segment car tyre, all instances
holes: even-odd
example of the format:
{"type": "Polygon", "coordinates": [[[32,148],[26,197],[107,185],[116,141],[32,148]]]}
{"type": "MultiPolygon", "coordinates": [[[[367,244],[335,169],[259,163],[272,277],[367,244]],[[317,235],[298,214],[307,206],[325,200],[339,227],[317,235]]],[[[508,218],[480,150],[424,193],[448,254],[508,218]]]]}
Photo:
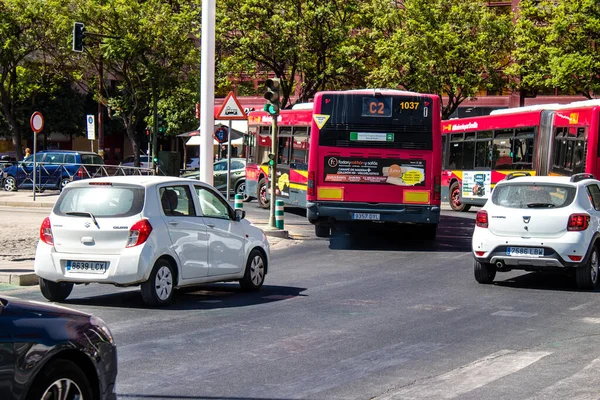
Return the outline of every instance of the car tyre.
{"type": "Polygon", "coordinates": [[[258,197],[257,200],[260,207],[264,209],[268,209],[269,207],[269,200],[267,196],[268,191],[267,182],[265,178],[263,178],[259,180],[258,187],[258,194],[257,192],[258,197]]]}
{"type": "Polygon", "coordinates": [[[97,389],[92,388],[89,379],[78,365],[68,360],[60,359],[48,363],[37,376],[26,398],[27,400],[52,399],[75,399],[79,398],[86,399],[92,399],[97,397],[97,389]]]}
{"type": "Polygon", "coordinates": [[[5,178],[3,182],[3,187],[5,191],[9,192],[13,191],[17,191],[17,185],[15,177],[9,176],[5,178]]]}
{"type": "Polygon", "coordinates": [[[39,279],[40,289],[43,296],[48,300],[54,302],[62,302],[71,294],[74,284],[67,282],[54,282],[41,278],[39,279]]]}
{"type": "Polygon", "coordinates": [[[240,181],[236,186],[235,190],[235,194],[241,194],[243,197],[243,202],[248,202],[252,200],[252,198],[246,194],[245,189],[246,185],[245,181],[240,181]]]}
{"type": "Polygon", "coordinates": [[[331,230],[330,226],[317,224],[316,226],[315,224],[315,235],[320,238],[327,238],[331,236],[331,230]]]}
{"type": "Polygon", "coordinates": [[[449,190],[450,194],[449,199],[449,203],[452,209],[452,210],[460,212],[465,212],[470,209],[471,205],[465,204],[460,201],[460,187],[459,183],[455,181],[451,185],[449,190]]]}
{"type": "Polygon", "coordinates": [[[594,246],[591,253],[587,263],[583,266],[576,268],[575,275],[577,287],[582,290],[592,290],[598,288],[599,274],[599,255],[598,248],[594,246]]]}
{"type": "Polygon", "coordinates": [[[68,178],[62,178],[60,182],[60,188],[59,188],[61,192],[66,186],[66,185],[70,183],[72,181],[68,178]]]}
{"type": "Polygon", "coordinates": [[[249,258],[248,258],[243,278],[239,282],[242,290],[249,292],[260,290],[264,282],[266,273],[267,263],[266,259],[262,252],[254,248],[250,254],[249,258]]]}
{"type": "Polygon", "coordinates": [[[141,284],[141,290],[142,298],[145,304],[151,306],[163,306],[171,303],[174,297],[174,292],[176,277],[175,268],[172,263],[164,259],[159,259],[155,264],[148,280],[141,284]]]}
{"type": "Polygon", "coordinates": [[[496,273],[496,269],[492,264],[486,263],[482,263],[476,260],[474,262],[474,275],[477,282],[481,284],[488,284],[492,283],[495,277],[496,273]]]}

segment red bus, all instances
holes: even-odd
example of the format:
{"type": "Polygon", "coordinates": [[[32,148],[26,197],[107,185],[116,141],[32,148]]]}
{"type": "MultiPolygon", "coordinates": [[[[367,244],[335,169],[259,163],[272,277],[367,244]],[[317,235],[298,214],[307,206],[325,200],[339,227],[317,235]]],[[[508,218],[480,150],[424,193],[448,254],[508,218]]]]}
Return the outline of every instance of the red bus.
{"type": "MultiPolygon", "coordinates": [[[[279,157],[277,170],[278,180],[276,190],[277,198],[290,205],[301,207],[306,207],[306,202],[309,136],[312,119],[312,103],[297,104],[292,110],[281,110],[278,119],[278,151],[279,157]]],[[[257,199],[259,206],[269,209],[268,182],[268,156],[271,152],[271,134],[272,116],[265,111],[253,111],[248,114],[248,126],[249,134],[246,140],[246,184],[245,193],[249,196],[257,199]]]]}
{"type": "Polygon", "coordinates": [[[600,168],[598,157],[598,142],[600,101],[593,100],[562,105],[554,104],[498,110],[489,116],[455,119],[442,122],[443,145],[444,149],[442,183],[442,197],[455,211],[467,211],[472,205],[482,206],[489,197],[493,187],[509,173],[519,171],[542,175],[570,175],[583,172],[596,174],[600,168]]]}
{"type": "Polygon", "coordinates": [[[315,225],[316,237],[328,237],[332,229],[349,228],[365,223],[385,223],[389,224],[408,223],[421,225],[422,231],[428,239],[434,239],[440,217],[441,187],[440,182],[442,153],[440,104],[438,96],[386,89],[365,89],[337,92],[320,92],[315,95],[311,133],[308,171],[307,214],[309,221],[315,225]]]}

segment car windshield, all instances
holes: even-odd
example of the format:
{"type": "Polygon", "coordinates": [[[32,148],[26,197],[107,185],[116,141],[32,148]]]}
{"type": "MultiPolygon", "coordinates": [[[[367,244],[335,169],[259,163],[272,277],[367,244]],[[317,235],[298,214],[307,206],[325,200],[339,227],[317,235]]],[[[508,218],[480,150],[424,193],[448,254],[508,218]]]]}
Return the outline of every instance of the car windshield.
{"type": "Polygon", "coordinates": [[[69,215],[66,213],[80,212],[91,213],[97,218],[107,218],[128,217],[140,213],[142,210],[144,202],[144,188],[139,186],[111,186],[99,185],[97,186],[88,186],[66,187],[55,205],[54,212],[58,215],[69,215]]]}
{"type": "Polygon", "coordinates": [[[576,192],[576,188],[571,186],[566,186],[554,184],[526,183],[515,183],[513,184],[505,184],[496,186],[492,193],[492,203],[503,207],[528,209],[535,208],[559,208],[568,206],[572,203],[576,192]]]}

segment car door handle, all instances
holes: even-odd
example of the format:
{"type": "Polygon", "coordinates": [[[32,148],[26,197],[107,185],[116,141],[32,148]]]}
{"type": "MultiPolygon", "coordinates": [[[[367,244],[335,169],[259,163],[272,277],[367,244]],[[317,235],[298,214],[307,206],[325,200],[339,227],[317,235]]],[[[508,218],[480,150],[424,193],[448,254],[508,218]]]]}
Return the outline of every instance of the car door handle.
{"type": "Polygon", "coordinates": [[[206,225],[210,228],[214,228],[215,226],[215,224],[208,224],[206,225]]]}
{"type": "Polygon", "coordinates": [[[178,222],[174,221],[169,221],[168,224],[174,226],[178,225],[178,222]]]}

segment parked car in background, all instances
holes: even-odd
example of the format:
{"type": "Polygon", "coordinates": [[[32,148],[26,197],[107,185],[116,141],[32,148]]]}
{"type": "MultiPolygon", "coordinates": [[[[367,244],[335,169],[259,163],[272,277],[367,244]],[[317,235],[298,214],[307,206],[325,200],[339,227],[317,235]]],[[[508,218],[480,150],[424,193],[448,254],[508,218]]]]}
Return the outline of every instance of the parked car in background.
{"type": "MultiPolygon", "coordinates": [[[[150,168],[152,167],[151,163],[151,159],[149,156],[145,155],[140,155],[140,163],[139,167],[144,168],[150,168]]],[[[127,157],[119,164],[122,166],[130,167],[134,167],[134,156],[132,155],[127,157]]]]}
{"type": "MultiPolygon", "coordinates": [[[[103,160],[97,153],[65,150],[37,151],[36,158],[37,167],[36,172],[36,186],[42,189],[57,189],[62,190],[68,183],[73,181],[87,178],[94,175],[100,165],[104,164],[103,160]]],[[[1,182],[5,191],[15,191],[19,189],[27,189],[33,187],[33,171],[34,165],[33,155],[26,158],[22,161],[4,169],[2,173],[1,182]]]]}
{"type": "Polygon", "coordinates": [[[117,375],[117,354],[112,334],[106,324],[99,318],[63,307],[22,300],[0,295],[0,399],[6,400],[55,399],[83,399],[116,400],[115,384],[117,375]]]}
{"type": "Polygon", "coordinates": [[[579,289],[596,289],[599,284],[600,226],[600,182],[589,174],[576,174],[571,177],[528,176],[527,172],[513,172],[496,185],[490,198],[476,216],[476,225],[472,239],[475,279],[480,283],[491,283],[497,273],[513,270],[538,271],[562,271],[572,273],[579,289]]]}
{"type": "Polygon", "coordinates": [[[16,155],[13,151],[8,153],[0,153],[0,178],[1,176],[1,172],[6,168],[12,165],[17,163],[18,159],[17,161],[16,155]]]}
{"type": "MultiPolygon", "coordinates": [[[[245,172],[246,160],[242,158],[232,158],[231,160],[230,183],[231,193],[243,195],[245,200],[247,199],[245,191],[245,172]]],[[[226,193],[227,187],[227,159],[214,163],[213,168],[214,173],[213,180],[213,185],[222,193],[226,193]]],[[[200,171],[192,171],[182,174],[182,177],[194,179],[199,179],[200,171]]]]}
{"type": "Polygon", "coordinates": [[[125,286],[141,285],[142,298],[147,305],[162,305],[171,302],[176,288],[211,282],[238,281],[244,290],[260,290],[268,270],[270,250],[265,233],[247,221],[243,210],[235,210],[214,187],[201,182],[188,179],[157,176],[123,176],[92,179],[70,183],[61,193],[50,215],[42,223],[34,264],[35,272],[40,278],[40,290],[49,301],[62,301],[69,296],[74,284],[87,283],[103,283],[125,286]]]}

